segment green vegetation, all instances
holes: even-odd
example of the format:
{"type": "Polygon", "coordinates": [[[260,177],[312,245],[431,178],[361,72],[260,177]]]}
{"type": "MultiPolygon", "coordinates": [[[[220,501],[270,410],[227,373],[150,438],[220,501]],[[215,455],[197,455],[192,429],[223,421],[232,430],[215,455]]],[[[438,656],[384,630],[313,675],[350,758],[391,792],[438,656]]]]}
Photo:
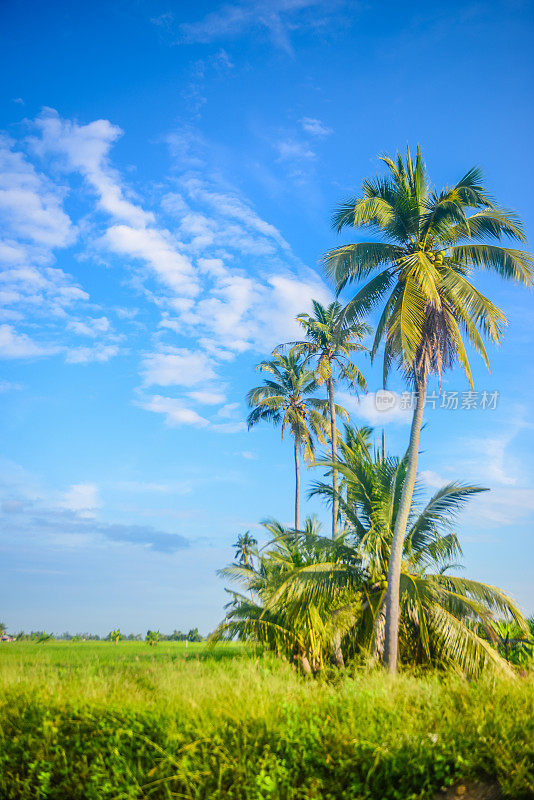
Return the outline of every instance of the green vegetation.
{"type": "MultiPolygon", "coordinates": [[[[220,571],[223,576],[242,586],[242,594],[234,593],[225,620],[216,633],[215,638],[234,637],[259,642],[297,662],[305,673],[318,673],[331,661],[343,668],[348,656],[365,662],[381,660],[384,648],[387,574],[394,529],[407,468],[407,458],[397,459],[370,445],[371,429],[355,429],[347,425],[337,466],[343,482],[337,495],[345,530],[335,539],[321,537],[316,523],[309,519],[304,531],[288,529],[273,521],[265,523],[272,540],[245,563],[236,563],[220,571]]],[[[404,547],[400,587],[400,649],[402,663],[440,667],[457,667],[474,677],[486,666],[506,674],[511,672],[508,661],[500,655],[496,646],[502,630],[493,622],[493,613],[513,621],[514,629],[523,637],[529,636],[528,624],[510,597],[497,588],[452,574],[462,550],[452,527],[467,500],[484,489],[452,482],[439,489],[422,508],[412,501],[404,547]]],[[[312,492],[331,498],[335,491],[331,485],[319,481],[312,492]]]]}
{"type": "Polygon", "coordinates": [[[384,342],[384,384],[393,365],[399,367],[417,394],[407,457],[407,468],[391,548],[386,606],[385,662],[392,673],[396,672],[400,613],[399,590],[404,543],[416,478],[420,435],[429,376],[440,376],[458,363],[464,370],[472,387],[473,381],[463,338],[490,365],[482,338],[499,345],[506,319],[502,311],[468,280],[474,271],[484,269],[493,271],[506,278],[532,287],[534,276],[534,263],[531,255],[524,251],[487,243],[505,238],[525,243],[526,236],[518,215],[496,206],[483,184],[481,170],[473,168],[453,187],[437,191],[431,186],[419,148],[414,163],[408,148],[405,159],[399,152],[396,158],[382,157],[389,171],[387,175],[363,180],[361,197],[349,199],[339,207],[333,218],[334,227],[339,231],[347,227],[366,228],[383,240],[346,245],[327,253],[326,266],[339,291],[348,284],[376,273],[356,294],[346,309],[349,319],[363,317],[384,301],[371,353],[374,358],[384,342]]]}
{"type": "Polygon", "coordinates": [[[305,681],[284,661],[256,654],[239,645],[220,645],[212,651],[203,644],[160,643],[155,649],[141,643],[120,641],[117,646],[107,642],[49,642],[45,648],[29,643],[3,645],[0,654],[0,796],[6,800],[114,800],[130,798],[229,798],[234,800],[377,798],[402,800],[432,798],[442,786],[476,777],[500,780],[506,798],[528,798],[534,790],[533,751],[533,679],[468,682],[458,676],[400,674],[395,682],[379,671],[348,672],[332,681],[305,681]]]}

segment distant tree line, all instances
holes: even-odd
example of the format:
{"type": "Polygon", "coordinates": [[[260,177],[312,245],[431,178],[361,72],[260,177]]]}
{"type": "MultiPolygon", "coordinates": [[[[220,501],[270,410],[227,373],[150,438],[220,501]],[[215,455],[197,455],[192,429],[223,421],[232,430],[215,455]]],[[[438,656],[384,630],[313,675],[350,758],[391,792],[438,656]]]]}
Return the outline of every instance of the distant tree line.
{"type": "Polygon", "coordinates": [[[9,635],[5,623],[0,623],[0,636],[21,641],[43,642],[52,639],[63,641],[141,641],[145,640],[154,643],[161,641],[178,641],[201,642],[208,638],[201,635],[197,627],[191,629],[186,633],[175,629],[172,633],[168,634],[157,631],[147,630],[145,637],[140,633],[123,634],[119,629],[112,630],[105,636],[87,632],[72,634],[66,631],[58,635],[51,634],[41,630],[33,630],[29,632],[21,631],[9,635]]]}

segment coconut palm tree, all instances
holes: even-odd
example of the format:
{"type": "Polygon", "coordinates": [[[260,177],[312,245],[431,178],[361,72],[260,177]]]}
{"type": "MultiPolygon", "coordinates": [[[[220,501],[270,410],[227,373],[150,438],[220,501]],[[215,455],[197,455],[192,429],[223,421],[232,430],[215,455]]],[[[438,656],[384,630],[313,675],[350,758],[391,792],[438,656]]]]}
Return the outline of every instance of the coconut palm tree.
{"type": "MultiPolygon", "coordinates": [[[[248,404],[252,410],[248,417],[248,425],[249,429],[261,421],[269,421],[282,426],[282,439],[288,426],[294,439],[295,486],[295,528],[299,529],[300,486],[299,453],[303,451],[305,461],[313,463],[315,448],[314,437],[324,444],[327,427],[326,416],[328,412],[328,401],[311,396],[317,387],[314,373],[304,367],[303,359],[295,352],[285,355],[275,349],[270,360],[261,362],[256,368],[270,375],[263,384],[250,390],[247,395],[248,404]]],[[[336,412],[347,417],[347,412],[337,405],[336,412]]]]}
{"type": "Polygon", "coordinates": [[[377,176],[363,181],[362,196],[349,199],[338,208],[332,221],[338,232],[346,227],[367,228],[383,239],[346,245],[330,251],[325,258],[327,272],[336,282],[338,291],[351,282],[364,279],[377,272],[357,293],[347,308],[347,318],[360,317],[381,304],[382,308],[371,353],[373,358],[384,341],[384,384],[393,363],[398,364],[415,389],[417,396],[411,430],[406,474],[391,550],[386,611],[386,660],[390,672],[396,672],[398,645],[399,605],[399,587],[403,549],[416,477],[420,434],[429,374],[441,377],[442,372],[457,363],[463,368],[472,387],[472,375],[463,338],[489,363],[483,339],[499,344],[506,319],[502,311],[473,285],[469,278],[475,270],[486,269],[525,285],[533,285],[534,261],[527,252],[491,243],[506,237],[521,242],[527,241],[522,224],[516,214],[496,206],[483,186],[481,170],[473,167],[455,186],[436,191],[429,183],[425,166],[419,148],[414,162],[408,148],[405,159],[399,152],[395,158],[382,157],[389,171],[386,177],[377,176]]]}
{"type": "MultiPolygon", "coordinates": [[[[503,615],[525,632],[527,624],[514,602],[505,593],[493,586],[449,574],[463,552],[453,528],[459,513],[472,496],[487,490],[481,487],[452,482],[440,488],[423,507],[416,500],[421,488],[417,486],[408,515],[408,531],[403,543],[400,585],[400,649],[402,660],[419,663],[456,664],[472,675],[489,662],[506,672],[506,666],[490,643],[496,641],[493,614],[503,615]]],[[[357,430],[347,425],[338,466],[342,478],[338,498],[345,523],[344,540],[354,548],[367,574],[362,611],[354,638],[377,657],[383,656],[385,641],[385,604],[388,585],[388,567],[396,522],[402,504],[403,488],[408,472],[408,454],[402,459],[387,457],[383,449],[373,451],[369,444],[371,428],[357,430]]],[[[338,569],[328,581],[323,564],[316,578],[323,590],[335,600],[338,591],[344,591],[353,578],[338,569]]],[[[317,482],[310,492],[331,501],[333,488],[325,483],[317,482]]]]}
{"type": "MultiPolygon", "coordinates": [[[[329,656],[335,656],[337,634],[344,621],[331,612],[329,599],[325,600],[320,594],[294,602],[283,593],[286,582],[297,572],[319,565],[323,562],[328,564],[343,557],[343,546],[341,541],[320,536],[320,526],[316,518],[307,517],[303,532],[285,528],[274,519],[262,523],[272,538],[260,554],[256,565],[252,568],[234,564],[219,571],[220,575],[243,587],[243,593],[227,589],[233,598],[227,606],[226,619],[213,634],[212,639],[235,638],[257,642],[297,663],[305,674],[321,671],[329,656]]],[[[342,601],[341,593],[337,599],[338,606],[342,601]]]]}
{"type": "MultiPolygon", "coordinates": [[[[353,387],[358,387],[366,392],[366,382],[364,376],[351,359],[352,353],[365,351],[361,341],[364,336],[372,331],[369,326],[361,322],[349,321],[341,304],[337,300],[326,307],[313,299],[313,314],[303,313],[296,317],[307,335],[305,340],[291,343],[294,349],[305,356],[306,361],[314,364],[315,379],[318,385],[326,384],[329,404],[330,426],[331,460],[335,463],[337,456],[337,430],[334,391],[334,378],[343,381],[353,387]]],[[[335,498],[332,507],[332,539],[338,536],[338,510],[337,501],[335,498]]],[[[332,483],[334,491],[334,499],[337,495],[338,481],[337,469],[333,467],[332,472],[332,483]]]]}
{"type": "MultiPolygon", "coordinates": [[[[387,573],[393,534],[407,472],[407,458],[393,458],[370,444],[372,430],[347,427],[340,445],[341,457],[338,463],[341,479],[338,498],[345,526],[337,540],[321,536],[316,521],[307,519],[304,531],[288,530],[272,519],[264,524],[271,537],[252,569],[234,564],[220,571],[224,577],[243,586],[250,596],[233,591],[226,618],[215,633],[215,639],[234,637],[256,641],[297,662],[305,673],[319,672],[329,659],[342,667],[338,653],[381,660],[385,643],[385,603],[387,591],[387,573]]],[[[510,673],[510,667],[498,652],[499,638],[494,617],[512,622],[521,635],[528,633],[528,625],[512,600],[498,588],[449,573],[462,553],[454,527],[459,514],[471,497],[485,490],[481,487],[452,482],[439,489],[425,505],[412,501],[407,535],[404,541],[400,586],[400,657],[403,663],[462,668],[469,675],[477,675],[484,666],[510,673]]],[[[318,481],[311,493],[332,499],[333,486],[318,481]]]]}
{"type": "Polygon", "coordinates": [[[122,638],[122,633],[121,635],[120,629],[113,629],[108,635],[106,638],[110,641],[114,642],[115,645],[117,645],[119,640],[122,638]]]}
{"type": "Polygon", "coordinates": [[[235,556],[235,560],[243,566],[252,566],[252,558],[256,551],[257,541],[250,533],[250,531],[246,531],[244,534],[238,535],[237,542],[232,546],[236,549],[235,556]]]}

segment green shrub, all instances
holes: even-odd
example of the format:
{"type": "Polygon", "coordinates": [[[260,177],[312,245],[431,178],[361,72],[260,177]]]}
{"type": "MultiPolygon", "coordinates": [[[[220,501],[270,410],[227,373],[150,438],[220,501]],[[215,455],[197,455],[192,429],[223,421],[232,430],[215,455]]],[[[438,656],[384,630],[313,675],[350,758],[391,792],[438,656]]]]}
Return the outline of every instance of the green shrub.
{"type": "Polygon", "coordinates": [[[333,684],[301,678],[285,663],[252,654],[235,646],[211,652],[199,644],[194,654],[182,644],[162,642],[155,650],[136,643],[121,642],[116,647],[107,643],[50,643],[46,650],[30,644],[9,645],[10,651],[2,650],[0,721],[0,797],[10,800],[45,798],[53,800],[126,800],[132,798],[228,798],[232,800],[307,800],[432,798],[441,786],[472,777],[498,779],[507,798],[529,798],[534,794],[532,701],[534,696],[534,680],[468,682],[458,677],[400,675],[394,682],[381,673],[354,673],[333,684]]]}

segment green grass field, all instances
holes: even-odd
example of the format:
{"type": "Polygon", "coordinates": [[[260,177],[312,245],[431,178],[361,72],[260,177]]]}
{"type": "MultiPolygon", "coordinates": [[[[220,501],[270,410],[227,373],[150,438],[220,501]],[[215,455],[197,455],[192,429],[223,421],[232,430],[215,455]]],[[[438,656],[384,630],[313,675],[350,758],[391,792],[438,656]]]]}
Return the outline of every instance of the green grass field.
{"type": "Polygon", "coordinates": [[[354,673],[333,682],[300,678],[288,664],[253,653],[238,645],[222,645],[211,651],[204,645],[164,642],[153,648],[139,642],[99,642],[71,643],[49,642],[44,644],[18,643],[0,645],[0,798],[51,798],[55,800],[149,798],[303,798],[327,800],[358,798],[433,798],[443,785],[472,778],[498,779],[507,798],[534,797],[534,680],[467,682],[459,677],[401,675],[393,682],[381,673],[354,673]]]}

